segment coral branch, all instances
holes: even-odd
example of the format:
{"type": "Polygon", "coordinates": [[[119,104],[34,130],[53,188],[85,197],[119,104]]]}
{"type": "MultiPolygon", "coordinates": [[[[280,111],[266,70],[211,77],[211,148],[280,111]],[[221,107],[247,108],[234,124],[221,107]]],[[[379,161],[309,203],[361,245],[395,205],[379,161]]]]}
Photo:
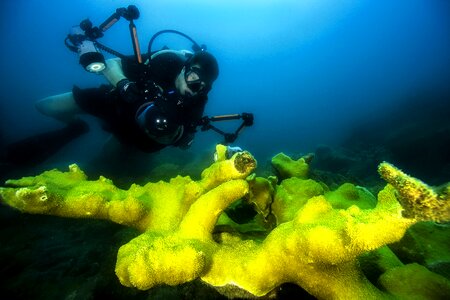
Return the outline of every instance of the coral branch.
{"type": "MultiPolygon", "coordinates": [[[[95,181],[89,181],[84,173],[75,165],[71,165],[68,172],[49,171],[37,176],[7,181],[8,187],[0,188],[2,202],[23,212],[71,217],[105,219],[140,229],[142,233],[119,249],[115,271],[121,283],[126,286],[146,290],[161,284],[179,285],[199,278],[229,297],[244,296],[250,297],[266,295],[284,283],[295,283],[316,297],[324,299],[378,299],[390,296],[370,283],[359,267],[357,259],[360,255],[400,240],[410,226],[421,220],[445,221],[449,219],[448,185],[441,195],[425,184],[409,176],[387,163],[380,164],[379,171],[382,177],[390,183],[379,194],[375,205],[375,197],[368,191],[350,184],[343,185],[335,191],[312,179],[298,178],[306,175],[308,167],[304,158],[296,162],[281,154],[276,160],[286,176],[296,176],[279,182],[274,178],[265,180],[250,176],[256,166],[256,162],[249,152],[238,152],[230,159],[226,159],[223,146],[218,146],[217,161],[203,171],[199,182],[187,177],[178,176],[167,182],[148,183],[144,186],[132,185],[129,190],[118,189],[109,179],[102,177],[95,181]],[[252,223],[231,227],[216,226],[217,221],[229,205],[242,198],[255,207],[264,220],[272,220],[266,230],[257,228],[258,232],[238,230],[252,223]]],[[[225,217],[220,220],[231,220],[225,217]]]]}
{"type": "Polygon", "coordinates": [[[378,171],[382,178],[395,187],[398,192],[398,199],[404,209],[403,215],[408,218],[414,218],[418,220],[425,221],[445,222],[450,220],[450,200],[449,185],[442,189],[444,191],[440,194],[436,193],[432,188],[421,181],[406,174],[394,166],[386,162],[382,162],[378,167],[378,171]]]}

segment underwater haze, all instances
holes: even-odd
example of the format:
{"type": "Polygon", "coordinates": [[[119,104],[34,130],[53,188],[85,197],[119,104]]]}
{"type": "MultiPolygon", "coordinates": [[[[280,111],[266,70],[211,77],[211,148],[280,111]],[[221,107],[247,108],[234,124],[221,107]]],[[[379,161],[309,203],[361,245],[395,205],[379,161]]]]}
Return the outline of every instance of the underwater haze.
{"type": "MultiPolygon", "coordinates": [[[[10,146],[47,132],[66,128],[64,124],[39,113],[34,102],[46,97],[71,91],[74,85],[84,88],[97,87],[108,82],[102,76],[86,72],[78,62],[79,58],[63,44],[72,27],[88,17],[98,27],[120,7],[136,6],[141,14],[135,22],[142,53],[146,53],[151,36],[160,30],[171,29],[183,32],[208,49],[218,60],[220,73],[211,90],[205,112],[206,117],[252,112],[255,124],[242,130],[233,145],[248,150],[257,160],[256,175],[272,180],[277,174],[279,181],[271,186],[281,191],[295,208],[317,189],[310,185],[303,190],[289,184],[282,186],[282,177],[271,164],[271,158],[281,152],[296,160],[302,157],[307,159],[308,182],[313,182],[325,193],[344,187],[345,200],[354,201],[351,185],[372,200],[386,184],[377,173],[377,165],[384,160],[434,187],[450,181],[450,0],[145,0],[133,1],[111,0],[2,0],[0,4],[1,39],[0,164],[0,192],[7,190],[5,180],[36,175],[53,168],[65,171],[74,162],[94,181],[102,174],[121,189],[128,190],[131,184],[161,183],[179,175],[189,175],[195,181],[212,162],[215,147],[224,137],[212,130],[197,132],[193,145],[187,150],[168,147],[156,153],[114,151],[109,136],[95,117],[83,115],[90,128],[89,132],[68,143],[56,153],[42,161],[36,151],[16,162],[7,159],[10,146]]],[[[105,220],[66,218],[28,214],[7,206],[8,202],[0,196],[0,299],[227,299],[217,291],[198,280],[174,287],[162,286],[143,292],[121,285],[114,271],[118,249],[138,235],[137,231],[105,220]]],[[[404,276],[399,285],[414,291],[447,294],[446,298],[435,297],[430,299],[450,299],[450,244],[448,223],[425,222],[400,241],[388,246],[403,264],[417,263],[444,277],[447,289],[423,283],[421,276],[404,276]]],[[[132,55],[133,51],[127,20],[121,19],[97,41],[123,54],[132,55]]],[[[177,35],[163,35],[155,41],[152,50],[164,48],[191,50],[191,43],[177,35]]],[[[276,290],[278,299],[314,299],[307,292],[293,284],[284,284],[276,290]]],[[[243,198],[225,212],[244,225],[257,214],[248,204],[239,211],[243,198]]],[[[369,264],[363,272],[375,286],[382,270],[369,264]]],[[[241,120],[213,123],[226,133],[238,129],[241,120]]],[[[12,198],[26,197],[29,189],[18,184],[22,193],[10,192],[12,198]]],[[[58,178],[55,198],[61,202],[59,191],[68,188],[58,178]]],[[[390,263],[376,255],[368,257],[388,268],[390,263]]],[[[39,182],[38,192],[43,192],[42,202],[47,200],[44,183],[39,182]]],[[[224,231],[235,235],[234,228],[217,228],[219,235],[224,231]]],[[[276,198],[269,184],[265,188],[269,197],[276,198]]],[[[111,198],[121,198],[122,192],[111,192],[111,198]]],[[[134,208],[123,205],[125,216],[134,208]]],[[[111,54],[104,52],[105,58],[114,58],[111,54]]],[[[156,206],[164,212],[165,204],[156,206]]]]}
{"type": "MultiPolygon", "coordinates": [[[[206,110],[208,116],[234,113],[251,112],[255,117],[254,126],[244,130],[236,142],[259,157],[269,157],[281,151],[289,153],[304,153],[312,151],[320,144],[335,146],[362,124],[381,118],[400,105],[408,106],[413,96],[419,93],[448,89],[450,74],[450,3],[444,0],[348,1],[305,0],[217,1],[103,1],[56,1],[18,0],[1,2],[2,70],[1,132],[3,144],[58,126],[57,122],[41,115],[34,109],[34,102],[44,97],[69,91],[74,84],[83,87],[94,87],[105,82],[102,77],[85,72],[79,64],[77,56],[66,48],[63,42],[71,27],[88,17],[97,27],[118,8],[134,4],[140,9],[140,16],[136,23],[142,52],[146,52],[148,40],[156,32],[163,29],[174,29],[184,32],[209,49],[219,59],[220,75],[211,92],[206,110]]],[[[104,44],[124,54],[133,54],[127,21],[121,19],[99,40],[104,44]]],[[[210,150],[215,143],[222,141],[222,137],[214,132],[198,133],[192,151],[210,150]]],[[[190,49],[190,44],[181,38],[168,36],[158,39],[155,48],[166,45],[175,49],[190,49]]],[[[98,139],[92,137],[85,142],[97,148],[98,139]]],[[[227,129],[234,130],[236,125],[224,124],[227,129]]],[[[100,140],[105,138],[99,130],[100,140]]]]}

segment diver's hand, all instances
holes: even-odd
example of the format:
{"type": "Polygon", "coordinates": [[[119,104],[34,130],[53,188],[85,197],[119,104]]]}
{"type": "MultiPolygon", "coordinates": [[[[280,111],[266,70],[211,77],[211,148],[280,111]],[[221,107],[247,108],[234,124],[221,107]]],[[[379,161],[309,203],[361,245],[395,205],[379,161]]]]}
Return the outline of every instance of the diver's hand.
{"type": "Polygon", "coordinates": [[[142,97],[142,93],[138,87],[137,87],[136,83],[127,79],[123,79],[117,83],[117,88],[123,100],[128,103],[133,103],[138,101],[143,98],[142,97]]]}

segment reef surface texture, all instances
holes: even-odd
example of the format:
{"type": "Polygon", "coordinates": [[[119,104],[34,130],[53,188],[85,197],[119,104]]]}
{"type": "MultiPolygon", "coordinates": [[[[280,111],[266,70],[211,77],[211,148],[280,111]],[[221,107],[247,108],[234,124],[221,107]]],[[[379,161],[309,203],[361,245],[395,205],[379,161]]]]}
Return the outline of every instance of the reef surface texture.
{"type": "MultiPolygon", "coordinates": [[[[6,181],[6,187],[0,188],[1,202],[26,213],[55,215],[62,217],[103,219],[138,229],[142,233],[119,249],[115,271],[122,285],[147,290],[159,285],[179,285],[199,278],[228,297],[256,297],[270,295],[284,283],[295,283],[318,299],[375,299],[395,297],[407,298],[409,294],[420,295],[421,291],[399,289],[395,282],[399,276],[405,277],[408,270],[418,275],[416,266],[405,266],[393,259],[391,251],[381,251],[385,245],[399,241],[410,226],[422,221],[449,222],[449,186],[442,187],[440,194],[420,181],[407,175],[388,163],[380,164],[379,173],[389,184],[375,197],[363,188],[348,183],[331,192],[325,184],[307,178],[307,163],[301,159],[302,169],[297,178],[295,171],[282,172],[291,176],[278,183],[276,177],[262,178],[255,176],[256,161],[248,151],[240,152],[227,159],[224,154],[224,146],[218,145],[216,149],[217,161],[203,171],[199,180],[178,176],[167,182],[148,183],[142,186],[133,185],[127,190],[117,188],[111,180],[102,177],[92,182],[77,165],[71,165],[68,172],[49,170],[38,176],[6,181]],[[385,272],[377,286],[364,275],[358,259],[363,255],[377,250],[385,272]],[[245,224],[237,224],[226,215],[225,210],[239,200],[253,206],[258,214],[245,224]]],[[[450,283],[446,278],[433,273],[431,286],[439,293],[450,293],[450,283]]],[[[278,157],[273,167],[289,170],[300,161],[278,157]]]]}

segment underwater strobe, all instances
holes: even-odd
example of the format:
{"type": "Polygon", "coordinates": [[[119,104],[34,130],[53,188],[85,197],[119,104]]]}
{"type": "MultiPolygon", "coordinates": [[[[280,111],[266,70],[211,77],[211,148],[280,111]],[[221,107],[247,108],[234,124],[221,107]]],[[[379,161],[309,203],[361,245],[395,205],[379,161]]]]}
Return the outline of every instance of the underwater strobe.
{"type": "Polygon", "coordinates": [[[124,57],[123,55],[97,42],[97,39],[103,36],[103,33],[119,20],[122,17],[130,22],[130,31],[136,56],[139,62],[141,60],[137,37],[136,30],[133,20],[139,18],[139,12],[135,5],[131,5],[126,8],[119,8],[104,22],[98,27],[93,27],[92,22],[88,19],[83,20],[79,25],[72,28],[71,33],[65,38],[65,44],[71,51],[79,53],[79,61],[85,70],[95,73],[100,72],[106,68],[104,56],[99,52],[98,48],[120,57],[124,57]]]}
{"type": "Polygon", "coordinates": [[[92,27],[92,23],[87,19],[82,21],[79,26],[74,26],[65,41],[67,47],[73,51],[78,53],[79,57],[79,62],[83,67],[87,71],[96,73],[100,72],[106,68],[104,56],[100,53],[94,43],[95,39],[99,37],[103,36],[103,33],[97,29],[92,27]],[[68,43],[69,40],[71,44],[68,43]]]}

